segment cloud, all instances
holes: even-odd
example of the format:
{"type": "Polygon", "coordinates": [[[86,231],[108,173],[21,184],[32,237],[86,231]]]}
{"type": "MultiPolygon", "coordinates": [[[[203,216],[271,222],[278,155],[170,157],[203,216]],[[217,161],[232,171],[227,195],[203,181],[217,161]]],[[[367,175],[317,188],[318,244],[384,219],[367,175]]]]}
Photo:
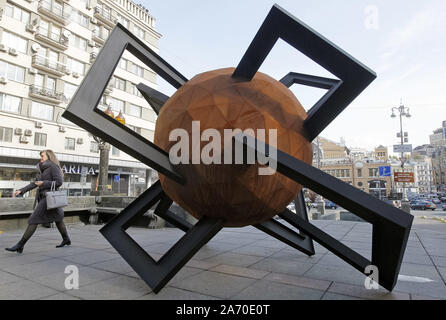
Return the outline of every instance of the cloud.
{"type": "Polygon", "coordinates": [[[387,59],[391,58],[395,55],[406,45],[416,43],[416,40],[422,37],[433,29],[433,27],[437,27],[438,23],[443,23],[445,16],[445,11],[437,5],[425,8],[411,17],[406,24],[401,27],[394,29],[387,38],[387,39],[382,48],[380,56],[381,59],[387,59]]]}

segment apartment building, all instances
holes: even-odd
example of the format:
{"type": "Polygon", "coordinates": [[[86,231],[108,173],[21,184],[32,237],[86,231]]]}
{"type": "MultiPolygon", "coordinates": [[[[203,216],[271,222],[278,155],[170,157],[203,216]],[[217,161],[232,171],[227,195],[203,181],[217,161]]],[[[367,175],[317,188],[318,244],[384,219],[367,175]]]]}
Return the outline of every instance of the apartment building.
{"type": "MultiPolygon", "coordinates": [[[[154,50],[158,52],[158,42],[161,36],[155,29],[155,20],[144,7],[128,0],[0,0],[0,197],[10,196],[15,189],[22,187],[34,179],[40,150],[53,149],[60,160],[64,174],[65,185],[71,195],[87,194],[96,188],[99,162],[98,144],[88,132],[61,117],[63,112],[116,23],[121,23],[154,50]]],[[[156,115],[135,87],[140,82],[157,89],[156,74],[132,55],[125,52],[99,106],[104,111],[109,105],[116,115],[121,112],[128,126],[149,140],[153,140],[156,115]]],[[[109,164],[109,183],[116,194],[135,195],[143,191],[154,174],[150,168],[112,146],[109,164]]]]}

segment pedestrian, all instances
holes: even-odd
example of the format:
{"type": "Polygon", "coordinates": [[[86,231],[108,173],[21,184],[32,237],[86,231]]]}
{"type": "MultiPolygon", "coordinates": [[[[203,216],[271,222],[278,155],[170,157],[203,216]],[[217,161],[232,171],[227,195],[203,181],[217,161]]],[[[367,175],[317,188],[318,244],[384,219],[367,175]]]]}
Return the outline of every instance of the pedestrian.
{"type": "Polygon", "coordinates": [[[52,183],[55,182],[55,189],[57,190],[63,183],[63,174],[58,160],[52,150],[44,150],[40,152],[40,161],[37,166],[40,172],[35,182],[32,182],[28,185],[14,192],[13,196],[15,197],[20,194],[22,195],[31,190],[38,187],[35,198],[34,207],[35,208],[28,220],[28,226],[20,241],[14,246],[10,248],[5,248],[6,250],[14,252],[22,253],[25,244],[31,237],[37,228],[38,224],[43,224],[55,222],[58,229],[62,237],[62,241],[61,244],[56,246],[58,248],[71,244],[65,225],[63,221],[64,216],[64,212],[62,208],[57,208],[48,210],[46,202],[46,191],[50,191],[52,183]],[[35,205],[37,201],[37,207],[35,205]]]}

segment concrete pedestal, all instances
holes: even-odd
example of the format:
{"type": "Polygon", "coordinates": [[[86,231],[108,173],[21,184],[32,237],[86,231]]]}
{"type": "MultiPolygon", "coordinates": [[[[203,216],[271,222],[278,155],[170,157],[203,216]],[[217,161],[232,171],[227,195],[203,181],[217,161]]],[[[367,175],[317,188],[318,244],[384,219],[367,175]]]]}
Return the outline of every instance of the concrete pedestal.
{"type": "Polygon", "coordinates": [[[410,208],[410,202],[408,201],[402,201],[401,204],[401,210],[405,211],[405,212],[410,214],[411,209],[410,208]]]}

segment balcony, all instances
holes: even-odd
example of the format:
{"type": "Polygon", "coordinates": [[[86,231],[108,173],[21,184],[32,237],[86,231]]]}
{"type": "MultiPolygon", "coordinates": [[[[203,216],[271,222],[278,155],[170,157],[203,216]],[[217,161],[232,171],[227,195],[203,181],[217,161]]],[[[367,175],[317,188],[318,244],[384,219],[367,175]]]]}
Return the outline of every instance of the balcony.
{"type": "Polygon", "coordinates": [[[32,97],[47,101],[48,102],[56,104],[66,100],[64,95],[63,94],[63,93],[58,92],[53,89],[50,89],[34,85],[29,86],[29,96],[32,97]]]}
{"type": "Polygon", "coordinates": [[[102,31],[102,29],[94,29],[92,34],[92,38],[93,40],[101,45],[105,45],[104,44],[108,36],[105,32],[102,31]]]}
{"type": "Polygon", "coordinates": [[[43,29],[39,27],[37,27],[35,37],[36,39],[46,43],[60,50],[67,50],[68,48],[69,43],[69,39],[62,34],[52,33],[45,29],[43,29]]]}
{"type": "Polygon", "coordinates": [[[109,11],[104,10],[99,6],[98,6],[94,8],[94,17],[103,23],[110,27],[114,27],[116,25],[117,21],[116,17],[115,17],[111,14],[111,10],[109,11]]]}
{"type": "Polygon", "coordinates": [[[66,69],[66,65],[57,61],[51,60],[47,57],[41,56],[35,53],[32,57],[32,65],[34,68],[42,70],[58,76],[62,76],[65,75],[66,69]]]}
{"type": "Polygon", "coordinates": [[[38,4],[38,12],[41,13],[50,18],[54,21],[59,23],[65,26],[65,25],[69,24],[69,20],[70,14],[64,11],[64,6],[54,1],[42,0],[40,0],[38,4]]]}

